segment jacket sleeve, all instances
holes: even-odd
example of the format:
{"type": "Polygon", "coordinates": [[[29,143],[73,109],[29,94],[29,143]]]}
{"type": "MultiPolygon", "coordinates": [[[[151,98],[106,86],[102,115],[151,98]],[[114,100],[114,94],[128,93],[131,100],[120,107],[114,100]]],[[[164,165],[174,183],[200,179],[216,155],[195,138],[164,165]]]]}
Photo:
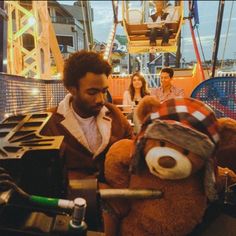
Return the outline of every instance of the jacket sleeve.
{"type": "Polygon", "coordinates": [[[133,129],[127,119],[120,110],[118,111],[120,114],[122,126],[124,130],[124,136],[121,138],[126,139],[132,139],[133,137],[133,129]]]}
{"type": "Polygon", "coordinates": [[[125,119],[125,124],[126,122],[125,127],[125,131],[124,140],[125,138],[128,139],[132,139],[133,137],[133,130],[127,119],[123,116],[125,119]]]}
{"type": "Polygon", "coordinates": [[[106,104],[107,107],[110,111],[110,115],[112,119],[113,133],[112,135],[117,137],[119,139],[117,140],[124,139],[132,139],[133,137],[133,130],[130,124],[127,119],[123,114],[120,109],[115,106],[114,104],[108,104],[110,103],[106,104]]]}

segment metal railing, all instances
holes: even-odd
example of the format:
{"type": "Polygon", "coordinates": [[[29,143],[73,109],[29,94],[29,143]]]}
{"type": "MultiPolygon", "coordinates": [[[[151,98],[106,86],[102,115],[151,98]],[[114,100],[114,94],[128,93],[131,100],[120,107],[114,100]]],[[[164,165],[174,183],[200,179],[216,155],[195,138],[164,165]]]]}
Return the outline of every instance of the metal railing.
{"type": "Polygon", "coordinates": [[[51,18],[52,23],[68,24],[75,24],[74,18],[72,17],[57,16],[53,17],[52,15],[51,18]]]}
{"type": "Polygon", "coordinates": [[[62,80],[43,80],[27,78],[19,76],[14,76],[0,73],[0,121],[6,117],[13,115],[23,114],[33,112],[45,111],[50,108],[57,106],[59,102],[63,99],[67,92],[63,85],[62,80]]]}
{"type": "Polygon", "coordinates": [[[236,119],[236,77],[216,77],[207,80],[198,85],[194,90],[190,96],[194,98],[202,101],[210,106],[213,110],[218,118],[223,117],[229,117],[235,119],[236,119]]]}
{"type": "MultiPolygon", "coordinates": [[[[144,77],[147,83],[148,88],[155,88],[160,86],[160,83],[159,74],[142,74],[144,77]]],[[[126,79],[131,77],[132,74],[124,74],[126,75],[120,74],[113,74],[112,78],[118,78],[122,79],[122,78],[126,79]]]]}
{"type": "MultiPolygon", "coordinates": [[[[1,120],[8,116],[36,112],[45,111],[53,107],[56,107],[68,92],[64,87],[62,80],[44,80],[28,78],[0,73],[0,120],[1,120]]],[[[214,78],[206,81],[196,87],[192,94],[192,97],[201,100],[211,106],[214,110],[218,118],[227,116],[236,119],[236,78],[214,78]]],[[[122,79],[122,75],[113,75],[114,80],[111,85],[110,89],[115,86],[116,91],[120,89],[123,95],[124,87],[124,83],[119,83],[124,79],[127,87],[129,83],[129,75],[127,75],[122,79]],[[115,83],[116,78],[117,82],[115,83]]],[[[155,87],[159,86],[159,77],[155,74],[147,74],[143,76],[146,78],[149,88],[155,87]]],[[[118,94],[111,94],[115,96],[118,94]]]]}
{"type": "MultiPolygon", "coordinates": [[[[62,80],[44,80],[28,78],[0,73],[0,120],[12,115],[24,114],[34,112],[46,111],[48,109],[57,106],[67,93],[67,91],[63,85],[62,80]]],[[[147,81],[149,87],[157,87],[159,84],[159,80],[158,76],[153,74],[154,75],[144,75],[147,81]]],[[[122,79],[122,75],[113,75],[113,79],[120,78],[120,83],[122,79]]],[[[122,95],[125,89],[123,83],[121,83],[121,89],[122,95]]],[[[120,85],[116,83],[116,90],[118,89],[118,85],[120,85]]],[[[129,74],[124,80],[128,78],[129,74]]]]}

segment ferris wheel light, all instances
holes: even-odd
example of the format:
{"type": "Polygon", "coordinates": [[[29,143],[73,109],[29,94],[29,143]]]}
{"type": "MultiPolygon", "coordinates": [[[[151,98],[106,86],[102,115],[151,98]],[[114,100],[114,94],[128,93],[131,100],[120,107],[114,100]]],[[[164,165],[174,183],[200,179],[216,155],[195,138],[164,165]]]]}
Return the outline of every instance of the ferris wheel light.
{"type": "Polygon", "coordinates": [[[10,117],[11,114],[5,113],[4,116],[4,118],[6,118],[10,117]]]}
{"type": "Polygon", "coordinates": [[[118,4],[118,1],[114,1],[115,8],[118,4]]]}
{"type": "Polygon", "coordinates": [[[28,24],[31,26],[35,24],[36,23],[36,19],[32,16],[28,19],[28,24]]]}
{"type": "Polygon", "coordinates": [[[40,92],[38,88],[34,88],[31,90],[31,94],[34,95],[38,95],[40,92]]]}

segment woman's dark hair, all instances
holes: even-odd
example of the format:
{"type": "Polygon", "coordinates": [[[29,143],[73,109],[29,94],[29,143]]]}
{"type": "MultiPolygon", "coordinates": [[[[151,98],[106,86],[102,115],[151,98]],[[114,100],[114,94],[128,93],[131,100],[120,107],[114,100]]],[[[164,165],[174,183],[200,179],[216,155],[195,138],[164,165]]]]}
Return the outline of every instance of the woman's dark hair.
{"type": "Polygon", "coordinates": [[[174,70],[172,68],[168,67],[161,69],[161,73],[164,72],[168,73],[170,77],[171,78],[172,78],[174,74],[174,70]]]}
{"type": "Polygon", "coordinates": [[[78,80],[85,76],[87,72],[91,72],[97,74],[106,74],[106,76],[109,76],[111,72],[111,67],[109,63],[105,60],[103,59],[102,55],[99,54],[95,52],[83,50],[81,50],[70,55],[68,59],[65,62],[63,74],[63,79],[64,85],[66,88],[71,87],[78,87],[78,80]]]}
{"type": "Polygon", "coordinates": [[[147,89],[147,84],[145,79],[139,72],[135,72],[133,75],[132,73],[131,80],[129,87],[129,90],[131,98],[132,102],[133,101],[135,93],[135,90],[133,86],[133,80],[135,76],[139,77],[142,83],[141,92],[141,97],[144,97],[146,95],[150,95],[149,91],[147,89]]]}

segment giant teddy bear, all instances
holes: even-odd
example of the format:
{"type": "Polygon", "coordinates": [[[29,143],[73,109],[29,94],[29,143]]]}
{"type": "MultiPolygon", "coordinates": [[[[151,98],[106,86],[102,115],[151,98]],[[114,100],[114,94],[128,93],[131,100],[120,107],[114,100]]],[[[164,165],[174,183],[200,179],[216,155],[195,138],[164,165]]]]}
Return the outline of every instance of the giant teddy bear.
{"type": "Polygon", "coordinates": [[[141,130],[135,140],[122,140],[116,143],[112,146],[107,154],[105,164],[105,177],[109,187],[116,188],[143,189],[156,189],[162,191],[163,195],[160,199],[124,200],[115,199],[104,202],[104,220],[106,236],[155,236],[159,235],[164,236],[171,236],[186,235],[192,232],[196,225],[200,223],[207,208],[208,202],[216,200],[218,196],[217,191],[217,185],[218,171],[215,160],[215,155],[217,144],[219,140],[218,126],[218,122],[212,110],[202,102],[189,98],[185,98],[171,99],[161,104],[154,97],[145,97],[138,106],[137,113],[142,125],[141,130]]]}

